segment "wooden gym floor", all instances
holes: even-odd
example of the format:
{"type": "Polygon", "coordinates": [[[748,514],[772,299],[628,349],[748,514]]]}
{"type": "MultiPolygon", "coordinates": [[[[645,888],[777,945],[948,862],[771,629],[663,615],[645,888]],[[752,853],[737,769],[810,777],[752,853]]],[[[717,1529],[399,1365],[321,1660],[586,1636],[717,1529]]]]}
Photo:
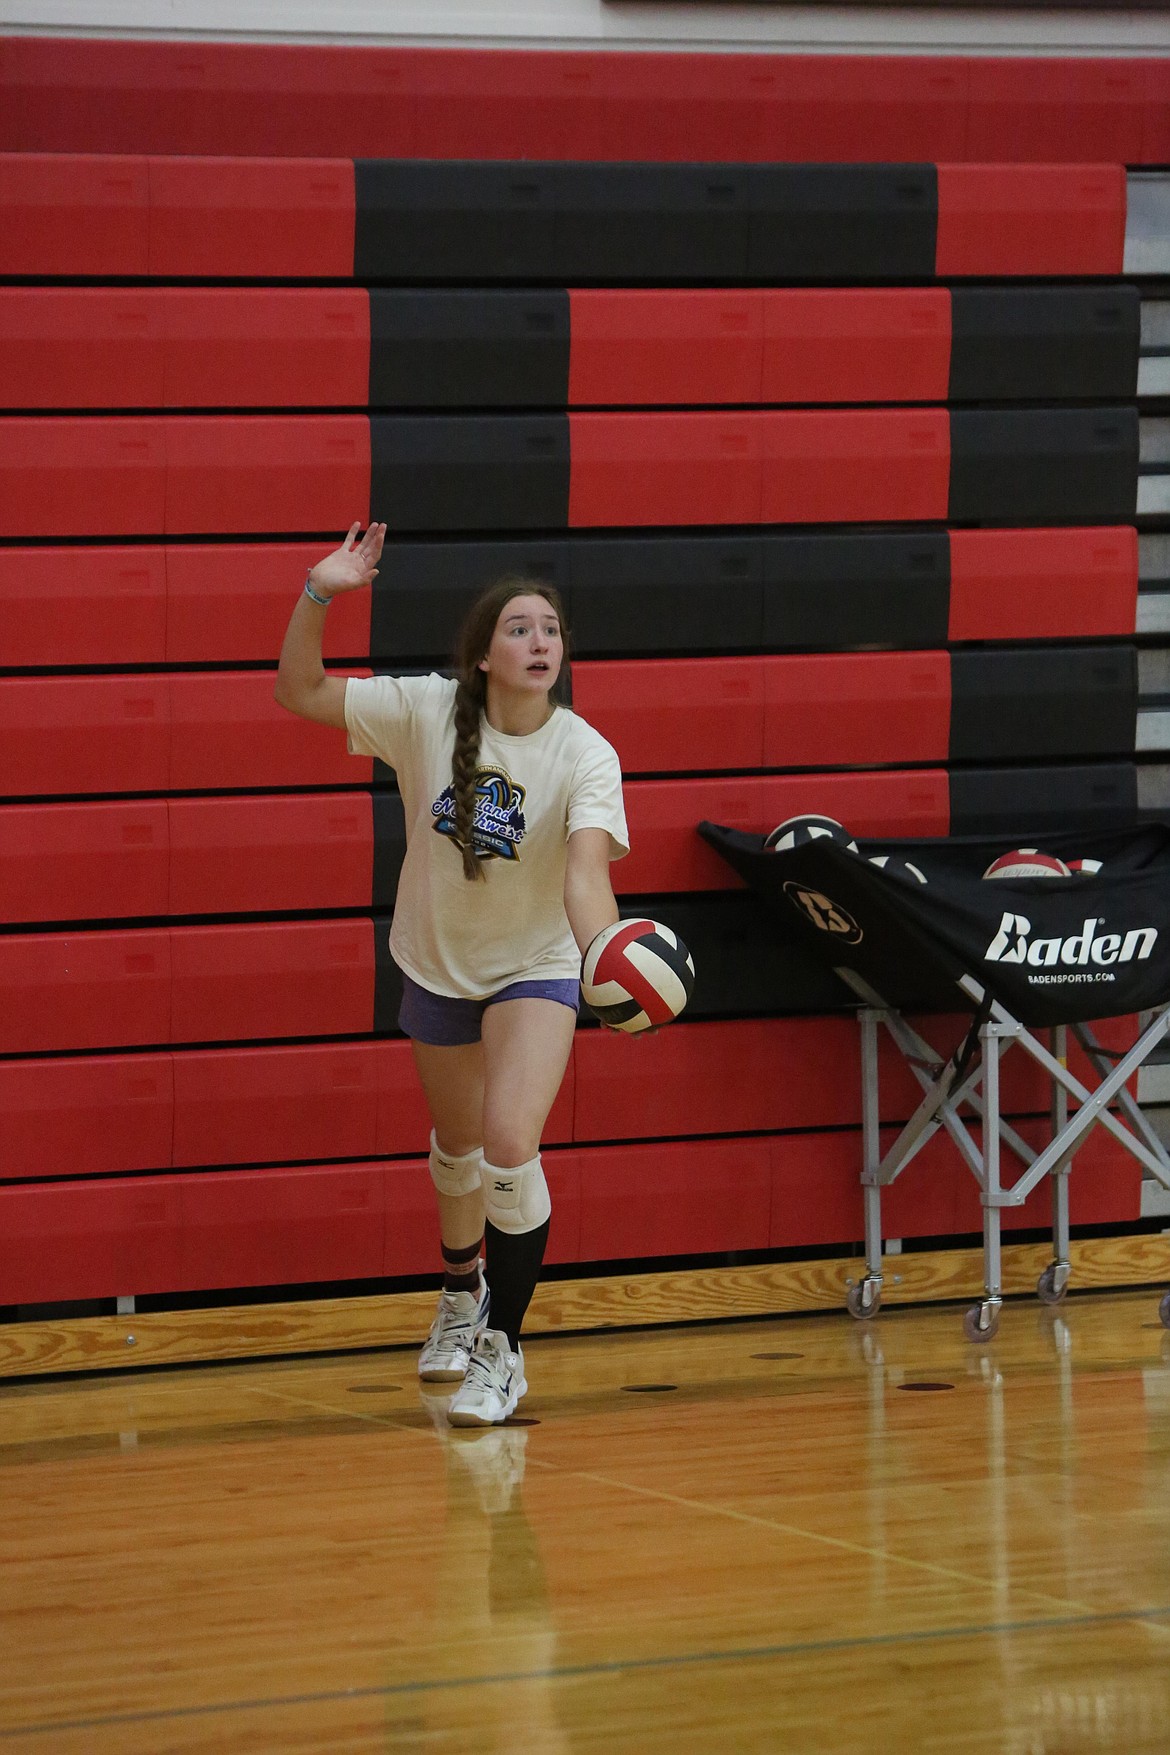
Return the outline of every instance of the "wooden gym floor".
{"type": "Polygon", "coordinates": [[[1059,1311],[1013,1302],[986,1349],[963,1341],[959,1308],[890,1311],[864,1329],[841,1314],[530,1342],[524,1422],[478,1436],[449,1432],[438,1395],[419,1391],[412,1350],[0,1386],[0,1748],[4,1755],[415,1753],[782,1751],[791,1754],[1165,1755],[1170,1748],[1170,1334],[1159,1325],[1155,1291],[1071,1297],[1059,1311]]]}

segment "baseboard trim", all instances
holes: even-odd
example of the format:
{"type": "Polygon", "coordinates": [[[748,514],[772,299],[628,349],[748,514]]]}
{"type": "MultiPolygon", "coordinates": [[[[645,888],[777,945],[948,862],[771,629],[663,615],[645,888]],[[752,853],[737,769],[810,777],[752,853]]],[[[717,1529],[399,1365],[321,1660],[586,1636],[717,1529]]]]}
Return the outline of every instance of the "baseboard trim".
{"type": "MultiPolygon", "coordinates": [[[[407,1293],[115,1316],[20,1322],[0,1326],[0,1378],[164,1366],[418,1345],[426,1331],[434,1308],[434,1293],[407,1293]]],[[[865,1272],[860,1257],[644,1273],[545,1282],[537,1289],[525,1328],[527,1336],[843,1310],[847,1286],[865,1272]]],[[[1071,1247],[1071,1291],[1170,1285],[1170,1235],[1138,1235],[1076,1240],[1071,1247]]],[[[983,1283],[982,1250],[969,1248],[894,1255],[884,1263],[883,1307],[979,1298],[983,1283]]],[[[1048,1244],[1016,1244],[1003,1247],[1004,1289],[1008,1296],[1031,1293],[1052,1252],[1048,1244]]]]}

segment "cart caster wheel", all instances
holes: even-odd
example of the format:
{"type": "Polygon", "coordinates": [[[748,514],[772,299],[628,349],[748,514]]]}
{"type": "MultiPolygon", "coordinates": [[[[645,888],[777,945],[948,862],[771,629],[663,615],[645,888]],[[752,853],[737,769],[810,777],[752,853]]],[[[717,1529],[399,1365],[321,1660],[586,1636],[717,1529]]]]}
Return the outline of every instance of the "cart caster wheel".
{"type": "Polygon", "coordinates": [[[999,1326],[999,1312],[997,1308],[985,1304],[972,1307],[965,1312],[963,1320],[964,1334],[970,1342],[985,1343],[994,1338],[999,1326]]]}
{"type": "Polygon", "coordinates": [[[1170,1330],[1170,1290],[1162,1296],[1159,1305],[1159,1317],[1164,1327],[1170,1330]]]}
{"type": "Polygon", "coordinates": [[[1037,1282],[1036,1293],[1041,1303],[1048,1305],[1056,1305],[1064,1299],[1068,1284],[1069,1272],[1066,1264],[1051,1263],[1041,1274],[1037,1282]]]}
{"type": "Polygon", "coordinates": [[[876,1317],[881,1307],[881,1290],[879,1282],[868,1280],[848,1288],[846,1295],[846,1307],[849,1314],[857,1320],[862,1321],[876,1317]]]}

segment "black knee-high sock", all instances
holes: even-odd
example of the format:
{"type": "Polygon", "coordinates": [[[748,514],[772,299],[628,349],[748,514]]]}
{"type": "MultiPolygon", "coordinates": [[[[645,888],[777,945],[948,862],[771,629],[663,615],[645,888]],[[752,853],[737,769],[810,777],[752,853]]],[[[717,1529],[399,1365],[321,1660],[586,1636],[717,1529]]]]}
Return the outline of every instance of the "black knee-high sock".
{"type": "Polygon", "coordinates": [[[551,1223],[547,1220],[534,1230],[517,1235],[499,1230],[488,1220],[486,1227],[487,1276],[491,1294],[490,1327],[505,1332],[512,1350],[518,1349],[521,1326],[539,1276],[551,1223]]]}

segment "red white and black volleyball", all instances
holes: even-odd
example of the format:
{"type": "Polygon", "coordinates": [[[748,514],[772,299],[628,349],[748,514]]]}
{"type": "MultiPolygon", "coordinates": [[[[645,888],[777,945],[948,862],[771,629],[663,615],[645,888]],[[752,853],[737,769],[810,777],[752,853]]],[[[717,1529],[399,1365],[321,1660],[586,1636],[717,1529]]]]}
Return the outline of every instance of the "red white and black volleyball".
{"type": "Polygon", "coordinates": [[[1002,878],[1013,879],[1037,877],[1070,876],[1069,867],[1058,858],[1031,848],[1019,848],[999,856],[984,872],[983,877],[995,879],[1002,878]]]}
{"type": "Polygon", "coordinates": [[[581,983],[584,1002],[603,1024],[631,1035],[671,1022],[684,1010],[693,990],[695,975],[693,962],[685,944],[669,928],[648,918],[622,920],[600,932],[589,945],[583,961],[581,983]]]}

